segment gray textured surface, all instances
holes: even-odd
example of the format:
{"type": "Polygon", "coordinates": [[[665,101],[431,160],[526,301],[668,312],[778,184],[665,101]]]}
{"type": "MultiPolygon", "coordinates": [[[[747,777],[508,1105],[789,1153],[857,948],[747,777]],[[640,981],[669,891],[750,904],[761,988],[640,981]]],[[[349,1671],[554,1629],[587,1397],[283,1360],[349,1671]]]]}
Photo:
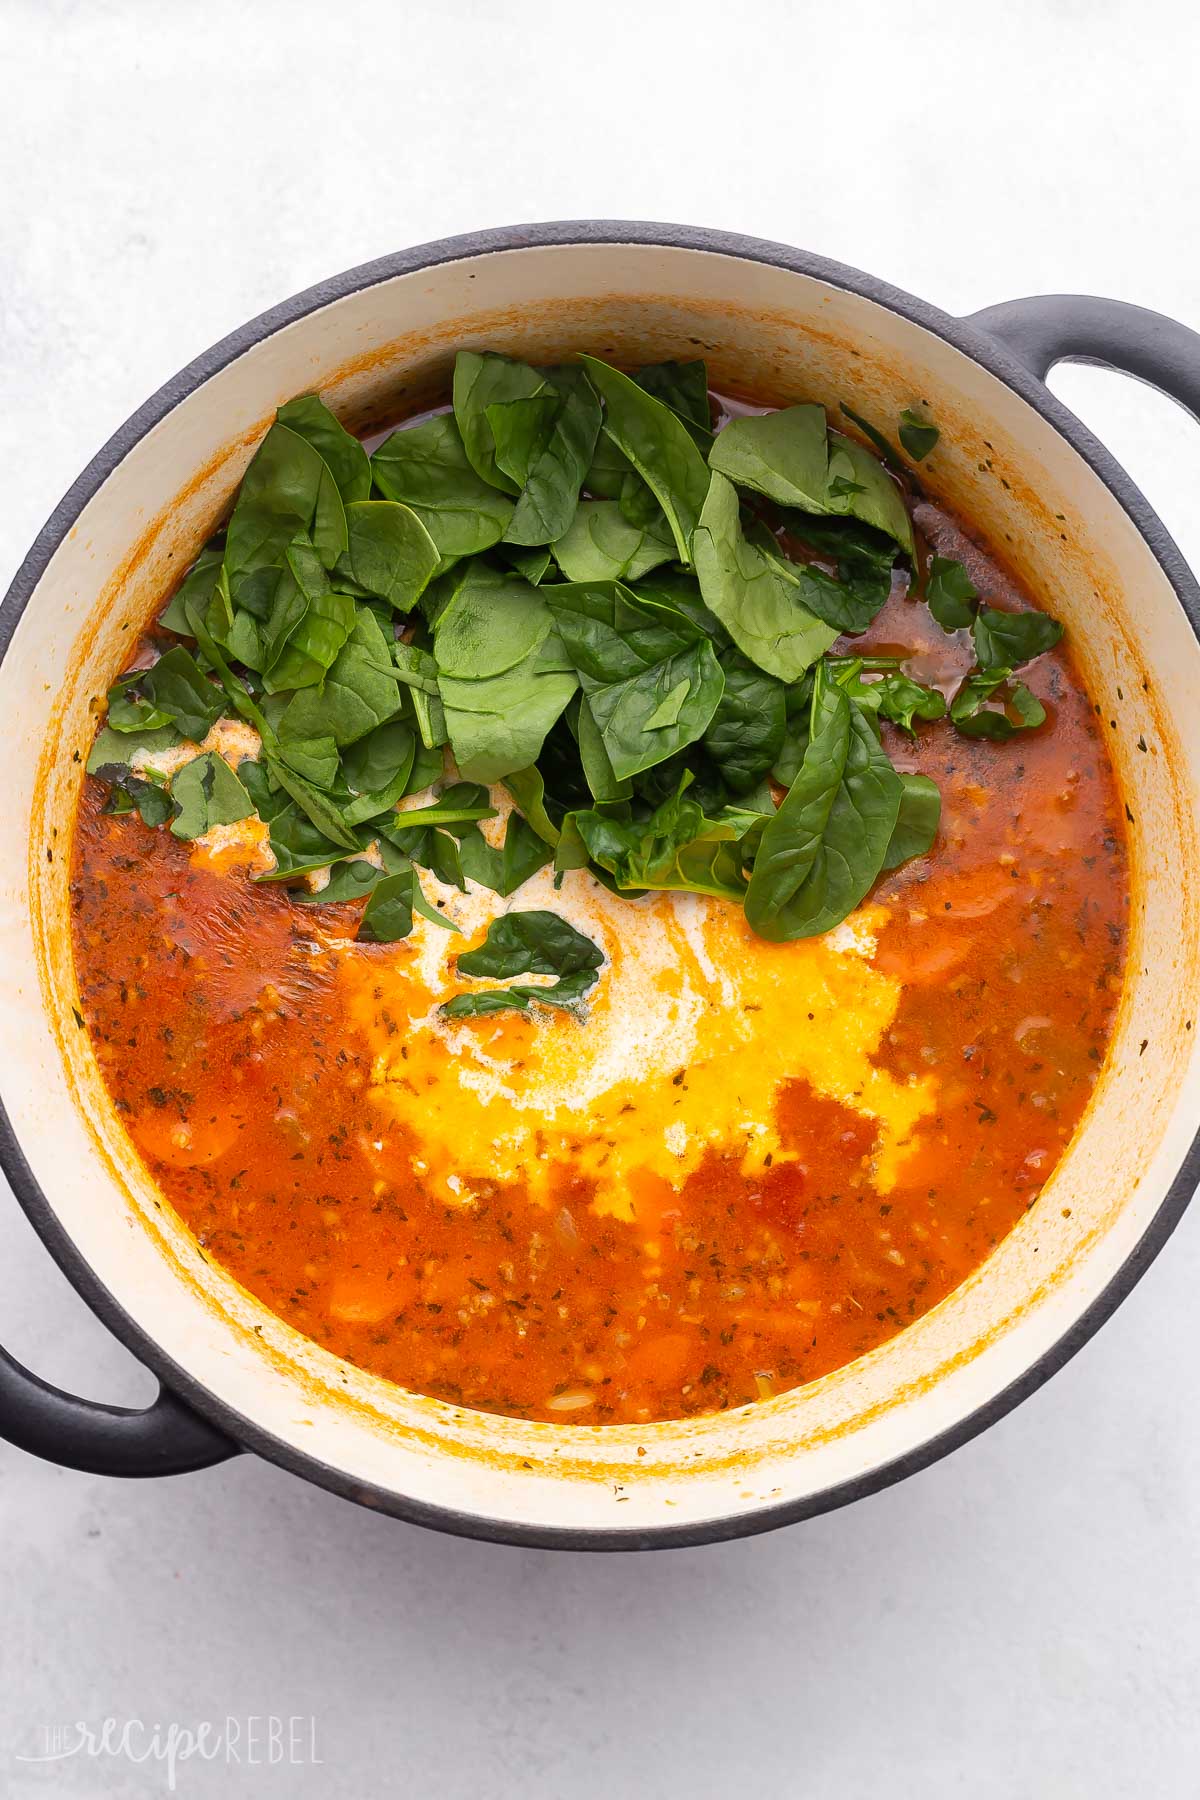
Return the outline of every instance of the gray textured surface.
{"type": "MultiPolygon", "coordinates": [[[[756,1795],[1078,1800],[1197,1794],[1200,1480],[1195,1383],[1200,1216],[1191,1216],[1128,1304],[1081,1357],[1017,1414],[943,1465],[850,1511],[752,1543],[638,1559],[555,1556],[456,1543],[368,1516],[249,1460],[169,1484],[109,1485],[0,1451],[0,1791],[110,1797],[166,1792],[165,1770],[112,1757],[35,1766],[43,1726],[111,1716],[185,1725],[230,1714],[315,1715],[320,1767],[183,1765],[179,1793],[428,1796],[756,1795]]],[[[876,4],[820,9],[759,1],[754,29],[716,4],[409,4],[17,4],[0,6],[0,585],[78,468],[114,426],[183,361],[253,312],[330,272],[405,244],[480,225],[591,214],[711,223],[798,243],[879,273],[956,311],[1043,288],[1110,292],[1200,323],[1200,263],[1191,226],[1200,157],[1190,102],[1175,84],[1200,51],[1194,16],[1168,4],[876,4]]],[[[2,1340],[47,1376],[103,1399],[138,1400],[151,1385],[89,1316],[8,1202],[0,1210],[2,1340]]],[[[1200,561],[1200,431],[1159,397],[1094,371],[1064,370],[1054,385],[1125,461],[1193,560],[1200,561]]]]}

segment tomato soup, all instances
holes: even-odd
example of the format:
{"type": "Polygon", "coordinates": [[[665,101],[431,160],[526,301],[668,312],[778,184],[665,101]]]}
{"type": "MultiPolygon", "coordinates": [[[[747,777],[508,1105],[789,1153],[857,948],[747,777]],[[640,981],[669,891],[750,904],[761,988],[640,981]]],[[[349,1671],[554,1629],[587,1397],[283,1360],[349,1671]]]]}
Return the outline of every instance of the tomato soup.
{"type": "MultiPolygon", "coordinates": [[[[349,650],[303,689],[321,634],[292,635],[289,669],[313,724],[288,759],[266,659],[259,564],[236,566],[237,511],[209,566],[224,571],[204,624],[174,603],[110,698],[110,726],[174,739],[121,771],[99,755],[78,807],[72,888],[79,1002],[111,1098],[141,1162],[207,1255],[296,1330],[369,1373],[452,1403],[562,1424],[617,1424],[685,1417],[767,1399],[865,1355],[953,1292],[1040,1198],[1095,1089],[1121,990],[1129,902],[1124,813],[1098,716],[1065,643],[1028,639],[1023,683],[977,735],[969,683],[1011,679],[994,647],[1028,601],[1006,570],[910,482],[879,476],[822,435],[826,516],[859,506],[853,553],[883,561],[883,591],[849,636],[821,623],[860,598],[823,520],[772,519],[777,541],[810,575],[818,655],[857,706],[863,768],[819,806],[825,894],[842,878],[832,823],[842,799],[869,831],[876,788],[893,796],[872,866],[831,926],[795,878],[783,901],[754,902],[760,870],[808,855],[771,834],[820,774],[820,688],[776,666],[796,640],[753,638],[725,566],[696,560],[704,600],[610,582],[636,679],[654,654],[640,606],[676,660],[632,726],[595,670],[611,625],[577,563],[630,537],[631,498],[597,500],[551,588],[536,544],[512,570],[489,566],[483,603],[511,609],[511,654],[451,616],[462,590],[426,608],[427,635],[390,623],[358,519],[378,501],[347,499],[346,618],[358,607],[359,705],[396,638],[392,720],[428,749],[443,704],[450,759],[495,757],[493,685],[579,688],[530,770],[453,787],[389,773],[383,725],[342,726],[332,693],[349,650]],[[676,735],[713,678],[741,705],[693,730],[694,764],[667,784],[636,767],[655,731],[676,735]],[[764,708],[779,708],[772,775],[748,798],[764,708]],[[673,823],[717,766],[730,781],[681,834],[673,823]],[[563,742],[580,792],[545,824],[563,742]],[[913,683],[865,729],[874,674],[913,683]],[[902,843],[906,804],[931,793],[935,814],[902,843]],[[201,662],[163,653],[191,625],[201,662]],[[214,719],[214,667],[237,705],[214,719]],[[802,727],[784,771],[783,708],[802,727]],[[336,835],[323,860],[308,844],[316,828],[336,835]],[[483,970],[523,985],[479,992],[483,970]],[[435,823],[403,836],[412,807],[435,823]]],[[[378,480],[398,513],[424,518],[443,572],[463,551],[399,455],[378,480]]],[[[651,454],[645,479],[665,508],[631,555],[676,559],[685,498],[659,493],[651,454]]],[[[744,514],[738,581],[795,581],[744,514]]],[[[429,442],[470,483],[471,411],[454,386],[463,435],[429,442]]],[[[521,378],[512,404],[525,422],[575,402],[521,378]]],[[[597,381],[610,419],[621,419],[623,377],[597,381]]],[[[500,524],[515,508],[512,481],[487,491],[500,524]]],[[[670,373],[645,384],[687,418],[670,373]]],[[[695,408],[688,428],[719,467],[695,408]]],[[[597,451],[588,483],[613,473],[597,451]]]]}

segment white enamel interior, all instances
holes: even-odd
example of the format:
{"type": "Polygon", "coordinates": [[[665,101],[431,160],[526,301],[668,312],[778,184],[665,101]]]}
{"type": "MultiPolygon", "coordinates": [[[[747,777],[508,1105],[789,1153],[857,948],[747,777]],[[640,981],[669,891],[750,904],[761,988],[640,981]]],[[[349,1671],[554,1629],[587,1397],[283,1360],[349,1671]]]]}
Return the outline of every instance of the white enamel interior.
{"type": "Polygon", "coordinates": [[[1015,393],[943,341],[874,303],[805,276],[707,251],[596,244],[494,252],[381,282],[323,308],[252,347],[186,398],[126,455],[85,509],[43,574],[1,668],[0,987],[4,1101],[33,1173],[65,1230],[131,1319],[215,1397],[294,1450],[383,1492],[519,1527],[636,1531],[741,1517],[867,1474],[961,1421],[1029,1369],[1066,1332],[1120,1269],[1161,1203],[1200,1120],[1200,1061],[1196,1049],[1200,796],[1200,649],[1165,578],[1124,511],[1077,453],[1015,393]],[[106,1102],[85,1037],[72,1021],[73,979],[66,919],[70,824],[94,701],[120,667],[132,634],[218,519],[274,406],[299,392],[320,387],[352,424],[388,419],[443,385],[455,347],[496,346],[541,362],[580,347],[629,362],[704,353],[715,385],[784,401],[808,397],[885,419],[922,397],[943,426],[940,495],[1005,551],[1070,632],[1103,715],[1133,816],[1136,876],[1130,982],[1109,1067],[1084,1126],[1035,1209],[976,1275],[931,1314],[860,1363],[767,1404],[689,1423],[600,1430],[526,1424],[454,1410],[361,1375],[298,1337],[209,1265],[157,1199],[106,1102]]]}

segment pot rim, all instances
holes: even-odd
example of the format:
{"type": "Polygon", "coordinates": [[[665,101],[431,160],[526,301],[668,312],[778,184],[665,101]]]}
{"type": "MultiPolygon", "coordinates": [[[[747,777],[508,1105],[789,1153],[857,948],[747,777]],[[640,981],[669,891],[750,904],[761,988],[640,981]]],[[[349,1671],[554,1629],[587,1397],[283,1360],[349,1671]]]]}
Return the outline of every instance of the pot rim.
{"type": "MultiPolygon", "coordinates": [[[[868,299],[942,339],[1012,389],[1072,446],[1120,504],[1162,569],[1200,643],[1200,587],[1163,523],[1116,459],[1037,377],[985,331],[871,275],[784,244],[702,227],[635,221],[584,220],[510,226],[451,236],[372,260],[312,286],[245,322],[176,373],[117,429],[59,501],[22,562],[0,608],[0,662],[53,556],[90,500],[139,441],[205,382],[266,338],[330,304],[388,280],[448,263],[510,251],[588,245],[640,245],[723,255],[791,271],[868,299]]],[[[959,1421],[871,1471],[804,1497],[747,1514],[633,1531],[528,1526],[422,1502],[360,1481],[292,1447],[221,1401],[163,1351],[104,1286],[56,1216],[30,1169],[0,1094],[0,1166],[26,1216],[60,1268],[99,1319],[168,1389],[244,1448],[327,1490],[389,1515],[458,1536],[535,1548],[626,1550],[692,1546],[754,1535],[828,1512],[886,1488],[938,1461],[998,1421],[1063,1367],[1110,1317],[1165,1245],[1200,1182],[1200,1129],[1141,1238],[1111,1280],[1055,1343],[1017,1378],[959,1421]]]]}

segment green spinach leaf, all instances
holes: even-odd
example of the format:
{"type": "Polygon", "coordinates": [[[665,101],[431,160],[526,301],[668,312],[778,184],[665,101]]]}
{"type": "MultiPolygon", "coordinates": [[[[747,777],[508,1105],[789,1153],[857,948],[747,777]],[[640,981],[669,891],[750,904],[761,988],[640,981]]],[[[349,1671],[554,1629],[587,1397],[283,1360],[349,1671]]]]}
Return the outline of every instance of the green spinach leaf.
{"type": "MultiPolygon", "coordinates": [[[[522,484],[498,466],[497,449],[488,410],[538,396],[546,396],[547,383],[543,374],[527,365],[490,352],[461,351],[456,358],[453,381],[454,415],[468,460],[482,480],[507,493],[517,496],[522,484]]],[[[540,413],[543,417],[548,409],[542,408],[540,413]]]]}
{"type": "Polygon", "coordinates": [[[255,810],[246,788],[222,756],[209,752],[195,757],[178,771],[171,784],[171,796],[178,812],[169,829],[178,838],[190,840],[201,836],[218,826],[238,822],[249,816],[255,810]]]}
{"type": "Polygon", "coordinates": [[[278,744],[278,757],[294,772],[319,789],[327,791],[335,785],[339,770],[339,755],[337,745],[331,737],[297,740],[283,739],[278,744]]]}
{"type": "Polygon", "coordinates": [[[1063,628],[1059,622],[1038,611],[1009,612],[990,608],[980,608],[971,630],[980,670],[1013,669],[1032,660],[1052,648],[1061,638],[1063,628]]]}
{"type": "Polygon", "coordinates": [[[393,500],[366,500],[352,503],[346,510],[348,537],[347,560],[355,581],[369,593],[385,600],[398,611],[408,611],[424,591],[440,564],[439,548],[415,511],[393,500]]]}
{"type": "Polygon", "coordinates": [[[486,786],[466,780],[450,785],[427,806],[402,809],[389,822],[389,835],[398,843],[402,832],[433,826],[445,826],[475,822],[496,816],[496,808],[491,805],[486,786]]]}
{"type": "Polygon", "coordinates": [[[627,821],[602,810],[583,811],[574,815],[574,823],[593,863],[612,874],[619,890],[661,890],[697,892],[741,901],[747,888],[737,841],[741,834],[736,824],[707,819],[699,803],[685,792],[690,778],[685,776],[678,792],[663,802],[646,822],[627,821]]]}
{"type": "Polygon", "coordinates": [[[254,876],[255,882],[270,884],[296,879],[311,870],[327,866],[345,857],[348,848],[358,849],[354,841],[337,843],[325,836],[282,786],[274,781],[265,760],[246,760],[240,764],[237,773],[259,817],[268,827],[270,848],[276,864],[275,870],[254,876]]]}
{"type": "Polygon", "coordinates": [[[458,768],[465,778],[490,784],[536,761],[547,734],[576,691],[577,681],[556,632],[552,632],[526,654],[519,663],[495,675],[477,679],[439,676],[439,686],[449,740],[458,768]]]}
{"type": "Polygon", "coordinates": [[[641,526],[629,523],[617,502],[608,500],[581,501],[569,530],[552,546],[555,559],[567,581],[621,580],[633,582],[676,556],[675,542],[660,513],[659,522],[641,526]]]}
{"type": "Polygon", "coordinates": [[[731,790],[741,794],[753,788],[769,772],[783,749],[786,727],[785,690],[783,684],[751,663],[739,651],[728,649],[720,658],[725,677],[724,693],[704,735],[703,747],[731,790]]]}
{"type": "Polygon", "coordinates": [[[910,556],[913,549],[912,529],[899,489],[879,462],[852,439],[829,431],[822,407],[806,403],[765,415],[733,419],[719,435],[710,453],[710,467],[728,479],[763,495],[780,505],[813,514],[849,515],[893,538],[910,556]]]}
{"type": "Polygon", "coordinates": [[[995,668],[984,672],[977,672],[968,677],[951,701],[950,715],[952,722],[963,735],[1005,742],[1021,731],[1036,728],[1045,722],[1045,708],[1023,683],[1012,681],[1013,670],[1006,668],[995,668]]]}
{"type": "Polygon", "coordinates": [[[665,405],[685,424],[700,450],[706,454],[713,441],[706,366],[703,360],[681,361],[670,360],[642,367],[632,376],[635,383],[653,398],[665,405]]]}
{"type": "Polygon", "coordinates": [[[347,748],[342,759],[342,773],[349,791],[355,796],[376,794],[391,785],[402,772],[407,776],[412,767],[415,754],[415,739],[410,725],[402,719],[395,719],[379,726],[347,748]]]}
{"type": "MultiPolygon", "coordinates": [[[[293,591],[300,595],[301,607],[272,660],[266,663],[262,684],[269,695],[316,685],[321,682],[345,645],[353,629],[357,610],[353,597],[332,590],[327,576],[309,548],[296,544],[287,549],[288,571],[293,576],[294,589],[278,588],[276,606],[286,607],[288,615],[297,613],[288,596],[293,591]]],[[[267,637],[279,635],[273,622],[267,637]]]]}
{"type": "Polygon", "coordinates": [[[508,912],[491,923],[483,945],[458,957],[456,965],[459,974],[479,978],[505,979],[524,974],[556,975],[558,979],[550,986],[515,985],[508,988],[461,994],[441,1008],[443,1015],[452,1018],[478,1016],[506,1009],[527,1010],[532,1003],[575,1010],[596,979],[604,960],[601,949],[557,914],[545,911],[508,912]]]}
{"type": "Polygon", "coordinates": [[[736,489],[723,475],[715,472],[695,535],[696,569],[704,602],[727,629],[737,646],[751,662],[784,682],[794,682],[828,649],[839,633],[808,610],[803,598],[814,584],[805,585],[806,572],[746,537],[741,526],[736,489]]]}
{"type": "Polygon", "coordinates": [[[906,408],[899,414],[899,436],[902,446],[915,461],[921,461],[928,456],[936,445],[940,436],[940,429],[926,420],[912,408],[906,408]]]}
{"type": "Polygon", "coordinates": [[[226,711],[226,696],[201,671],[192,654],[183,645],[175,645],[141,675],[141,686],[154,711],[167,719],[189,740],[201,743],[214,723],[226,711]]]}
{"type": "Polygon", "coordinates": [[[902,785],[865,714],[820,667],[814,683],[810,737],[799,772],[774,817],[763,828],[745,903],[747,919],[758,935],[776,942],[822,934],[840,922],[861,902],[879,873],[899,814],[902,785]]]}
{"type": "Polygon", "coordinates": [[[518,575],[535,587],[543,581],[553,566],[553,558],[549,546],[525,547],[505,542],[497,546],[497,552],[518,575]]]}
{"type": "Polygon", "coordinates": [[[396,642],[393,646],[393,659],[401,679],[409,687],[410,701],[423,748],[430,753],[438,750],[449,740],[437,680],[437,665],[434,656],[415,644],[396,642]]]}
{"type": "Polygon", "coordinates": [[[490,405],[486,409],[486,421],[492,435],[497,469],[510,480],[518,492],[524,488],[531,471],[546,447],[557,408],[556,396],[544,382],[541,390],[533,395],[490,405]]]}
{"type": "Polygon", "coordinates": [[[795,508],[811,514],[827,511],[828,459],[827,420],[822,406],[804,403],[761,416],[733,418],[717,436],[709,456],[710,467],[728,480],[762,494],[782,506],[795,508]]]}
{"type": "Polygon", "coordinates": [[[142,679],[142,671],[138,670],[121,678],[108,689],[107,696],[106,725],[110,730],[125,734],[136,732],[141,736],[172,724],[167,713],[158,710],[147,700],[138,695],[137,689],[142,679]]]}
{"type": "Polygon", "coordinates": [[[477,978],[508,979],[521,974],[562,975],[601,969],[604,959],[601,949],[558,914],[543,910],[509,912],[491,921],[483,945],[459,955],[456,966],[459,973],[477,978]]]}
{"type": "MultiPolygon", "coordinates": [[[[839,634],[860,634],[869,627],[887,600],[890,589],[890,579],[886,586],[875,576],[856,577],[836,579],[817,567],[798,564],[787,564],[788,575],[796,580],[798,597],[807,611],[839,634]]],[[[774,556],[773,546],[768,547],[764,534],[760,547],[774,556]]]]}
{"type": "Polygon", "coordinates": [[[670,408],[646,393],[636,382],[593,357],[581,357],[590,382],[605,404],[604,430],[654,495],[666,517],[681,562],[691,562],[691,541],[708,489],[709,471],[687,428],[670,408]]]}
{"type": "Polygon", "coordinates": [[[279,754],[277,747],[264,751],[264,758],[271,778],[287,792],[323,836],[347,849],[356,850],[361,847],[346,823],[338,807],[332,799],[288,764],[279,754]]]}
{"type": "Polygon", "coordinates": [[[615,777],[620,781],[663,761],[702,736],[721,698],[725,680],[710,641],[682,612],[638,597],[618,582],[559,584],[543,590],[586,696],[615,777]]]}
{"type": "Polygon", "coordinates": [[[615,773],[599,726],[586,696],[581,694],[575,720],[575,727],[580,763],[587,786],[594,800],[601,803],[619,802],[629,798],[633,791],[632,780],[618,778],[615,773]]]}
{"type": "Polygon", "coordinates": [[[463,680],[480,680],[505,673],[536,653],[549,634],[553,623],[550,611],[538,590],[519,578],[506,575],[483,564],[472,564],[438,617],[434,632],[434,649],[439,677],[449,676],[463,680]]]}
{"type": "Polygon", "coordinates": [[[360,920],[357,935],[359,941],[371,943],[391,943],[407,938],[412,931],[415,895],[418,879],[412,866],[404,870],[390,874],[371,884],[368,901],[360,920]]]}
{"type": "Polygon", "coordinates": [[[980,597],[964,565],[956,560],[934,555],[930,561],[926,577],[925,598],[935,620],[947,633],[970,627],[975,615],[971,603],[980,597]]]}
{"type": "Polygon", "coordinates": [[[292,696],[278,728],[294,741],[332,736],[339,748],[352,744],[400,711],[399,679],[384,672],[391,663],[388,640],[368,607],[358,604],[350,634],[319,687],[304,687],[292,696]]]}
{"type": "Polygon", "coordinates": [[[941,796],[936,783],[926,776],[905,771],[900,776],[902,790],[898,815],[881,867],[881,872],[890,870],[914,857],[926,855],[934,844],[940,820],[941,796]]]}
{"type": "Polygon", "coordinates": [[[161,779],[146,779],[133,774],[129,768],[109,767],[103,777],[110,782],[110,793],[102,810],[107,814],[120,815],[136,811],[148,827],[157,828],[171,820],[175,813],[175,806],[161,779]]]}
{"type": "Polygon", "coordinates": [[[386,871],[364,858],[349,858],[335,865],[325,886],[313,892],[299,891],[293,896],[303,904],[316,905],[336,904],[366,898],[386,877],[386,871]]]}
{"type": "MultiPolygon", "coordinates": [[[[632,378],[649,396],[667,406],[681,421],[705,457],[713,441],[705,365],[701,362],[667,362],[643,367],[632,378]]],[[[584,485],[591,496],[618,501],[621,516],[638,530],[666,524],[657,498],[612,439],[601,433],[584,485]]]]}
{"type": "Polygon", "coordinates": [[[258,617],[247,610],[234,607],[229,587],[227,573],[222,566],[209,603],[207,620],[210,633],[230,658],[257,672],[263,668],[264,658],[262,630],[258,617]]]}
{"type": "Polygon", "coordinates": [[[189,602],[203,612],[207,611],[223,566],[224,542],[214,541],[203,549],[159,617],[159,625],[180,635],[193,636],[186,609],[189,602]]]}
{"type": "Polygon", "coordinates": [[[353,798],[343,809],[344,821],[352,828],[391,810],[408,791],[416,753],[416,739],[410,726],[403,720],[392,720],[376,728],[347,748],[342,761],[342,774],[353,798]]]}
{"type": "Polygon", "coordinates": [[[498,848],[490,844],[479,831],[465,834],[459,840],[460,869],[466,877],[507,898],[533,875],[552,860],[554,851],[521,814],[513,811],[506,822],[504,838],[498,848]]]}
{"type": "Polygon", "coordinates": [[[910,733],[915,735],[915,720],[930,722],[945,718],[947,710],[945,698],[939,691],[916,682],[901,671],[884,674],[878,681],[863,685],[863,694],[857,697],[883,717],[910,733]]]}
{"type": "Polygon", "coordinates": [[[308,394],[290,401],[277,411],[277,422],[303,438],[316,450],[331,472],[345,504],[366,500],[370,494],[371,478],[369,458],[361,442],[344,428],[317,394],[308,394]]]}
{"type": "Polygon", "coordinates": [[[371,943],[390,943],[406,938],[411,932],[415,913],[448,931],[457,932],[459,927],[425,898],[416,869],[409,863],[372,885],[358,928],[357,941],[371,943]]]}
{"type": "Polygon", "coordinates": [[[829,433],[829,486],[824,511],[836,514],[847,514],[893,538],[911,558],[915,550],[911,522],[898,486],[876,458],[854,440],[837,433],[829,433]],[[838,494],[833,493],[833,484],[839,481],[845,485],[838,494]]]}
{"type": "Polygon", "coordinates": [[[885,435],[860,414],[843,402],[839,404],[841,413],[859,428],[876,450],[883,461],[897,467],[902,466],[902,459],[898,451],[885,435]]]}
{"type": "Polygon", "coordinates": [[[320,454],[306,438],[278,422],[269,429],[243,479],[227,529],[224,564],[233,600],[257,615],[270,609],[288,545],[306,533],[326,569],[332,568],[348,547],[345,507],[336,480],[320,454]]]}
{"type": "Polygon", "coordinates": [[[559,832],[546,810],[544,780],[540,769],[532,767],[514,772],[506,777],[503,784],[531,828],[552,848],[558,844],[559,832]]]}
{"type": "MultiPolygon", "coordinates": [[[[504,535],[507,543],[519,546],[542,546],[561,538],[569,528],[578,505],[580,489],[592,458],[601,423],[601,405],[581,369],[548,370],[547,376],[553,403],[547,425],[524,466],[518,501],[504,535]]],[[[497,437],[497,461],[506,468],[500,441],[497,437]]],[[[515,474],[522,468],[518,456],[508,471],[515,474]]],[[[487,413],[495,434],[494,408],[487,413]]],[[[531,400],[515,404],[529,406],[537,403],[531,400]]]]}
{"type": "Polygon", "coordinates": [[[454,414],[442,414],[394,432],[373,454],[371,462],[375,484],[386,498],[404,503],[415,512],[438,549],[441,560],[439,572],[461,558],[481,553],[501,539],[514,513],[513,500],[480,476],[468,459],[454,414]]]}

